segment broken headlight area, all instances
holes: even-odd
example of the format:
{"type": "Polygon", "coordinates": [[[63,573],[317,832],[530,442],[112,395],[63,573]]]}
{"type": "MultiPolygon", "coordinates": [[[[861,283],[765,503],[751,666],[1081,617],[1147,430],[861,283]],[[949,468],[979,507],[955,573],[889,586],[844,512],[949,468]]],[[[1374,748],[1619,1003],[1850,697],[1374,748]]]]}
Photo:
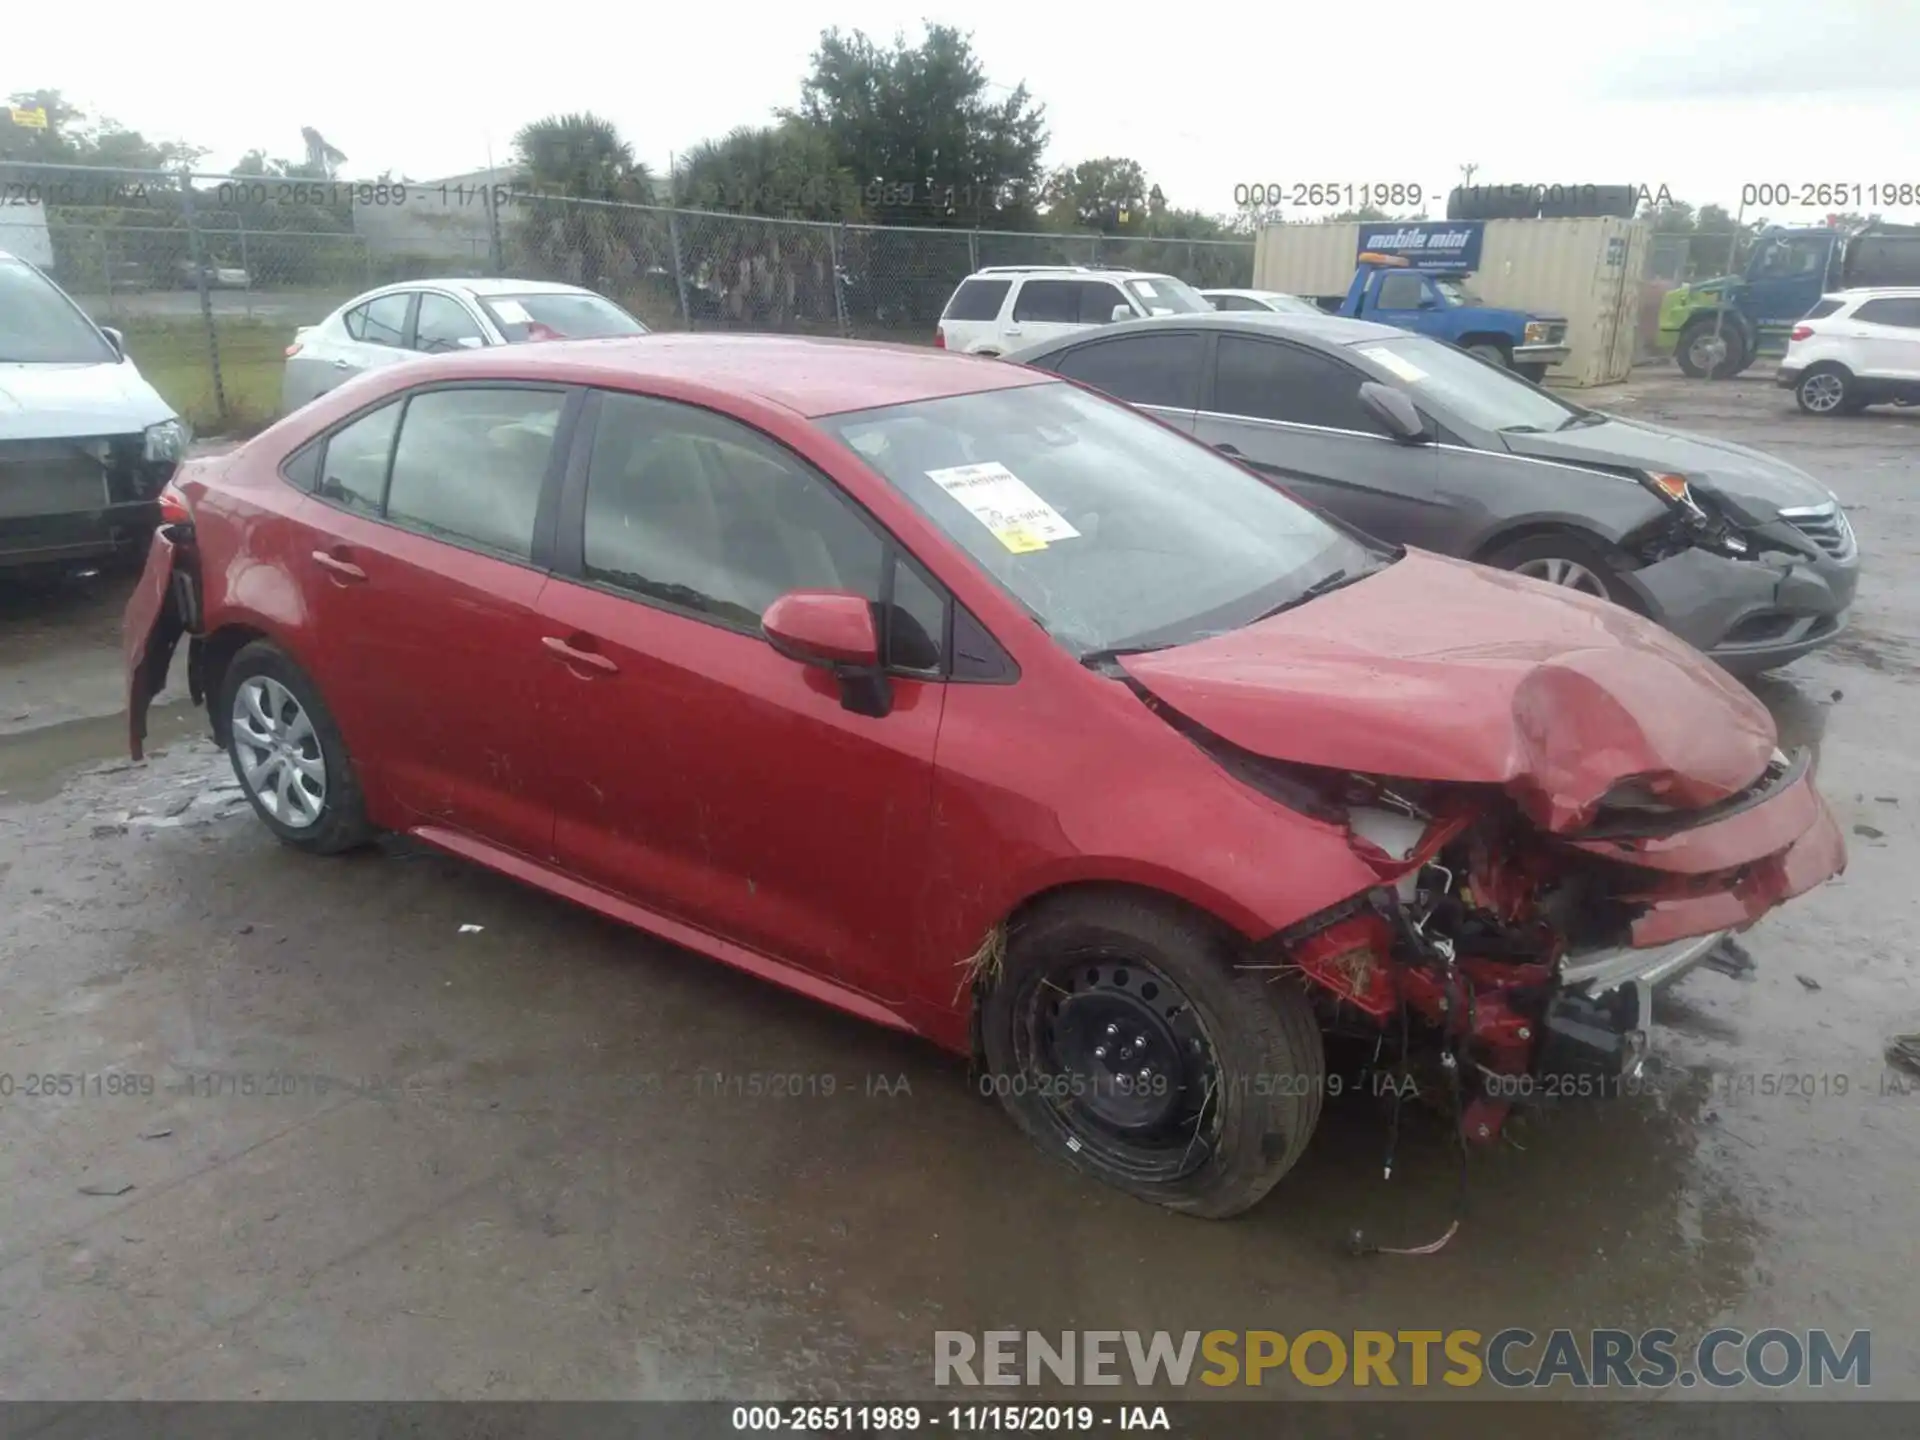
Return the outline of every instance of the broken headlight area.
{"type": "Polygon", "coordinates": [[[1657,563],[1689,549],[1700,549],[1732,558],[1751,559],[1770,545],[1711,491],[1692,486],[1684,476],[1662,472],[1640,471],[1641,483],[1667,503],[1665,510],[1656,520],[1628,538],[1621,548],[1645,564],[1657,563]]]}
{"type": "Polygon", "coordinates": [[[1570,835],[1547,834],[1498,787],[1407,782],[1286,767],[1326,810],[1344,812],[1350,844],[1381,878],[1381,884],[1269,939],[1257,961],[1264,968],[1296,972],[1310,983],[1329,1033],[1373,1039],[1375,1060],[1417,1077],[1419,1093],[1459,1096],[1459,1122],[1469,1140],[1495,1139],[1514,1101],[1558,1095],[1617,1093],[1632,1080],[1645,1056],[1653,987],[1702,962],[1722,938],[1795,890],[1784,852],[1707,868],[1677,868],[1660,845],[1763,803],[1804,779],[1805,758],[1780,756],[1747,793],[1694,812],[1668,806],[1631,778],[1611,792],[1588,826],[1570,835]]]}

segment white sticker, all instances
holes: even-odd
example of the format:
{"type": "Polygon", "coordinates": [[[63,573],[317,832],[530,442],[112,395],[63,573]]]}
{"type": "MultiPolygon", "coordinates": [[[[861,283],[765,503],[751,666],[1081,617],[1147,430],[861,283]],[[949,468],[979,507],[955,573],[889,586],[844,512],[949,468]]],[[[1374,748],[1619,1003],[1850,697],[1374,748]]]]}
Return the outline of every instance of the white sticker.
{"type": "Polygon", "coordinates": [[[512,299],[500,299],[492,302],[492,307],[501,321],[510,324],[532,324],[532,317],[521,303],[512,299]]]}
{"type": "Polygon", "coordinates": [[[926,471],[931,479],[981,521],[1008,550],[1018,554],[1044,549],[1053,541],[1079,537],[1079,533],[1067,520],[998,461],[926,471]]]}
{"type": "Polygon", "coordinates": [[[1363,347],[1360,352],[1383,366],[1400,378],[1411,383],[1417,382],[1428,378],[1427,373],[1398,353],[1386,347],[1363,347]]]}

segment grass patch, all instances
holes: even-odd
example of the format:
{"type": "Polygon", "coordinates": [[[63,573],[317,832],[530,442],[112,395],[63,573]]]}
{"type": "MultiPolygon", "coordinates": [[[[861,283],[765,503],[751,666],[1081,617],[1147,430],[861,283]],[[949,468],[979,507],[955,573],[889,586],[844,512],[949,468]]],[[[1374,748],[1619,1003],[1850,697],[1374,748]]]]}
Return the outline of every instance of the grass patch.
{"type": "Polygon", "coordinates": [[[223,417],[218,403],[206,328],[199,319],[130,318],[121,325],[129,354],[145,378],[177,412],[191,423],[196,434],[253,434],[273,421],[279,407],[284,352],[296,327],[293,322],[236,318],[216,319],[215,330],[226,409],[223,417]]]}

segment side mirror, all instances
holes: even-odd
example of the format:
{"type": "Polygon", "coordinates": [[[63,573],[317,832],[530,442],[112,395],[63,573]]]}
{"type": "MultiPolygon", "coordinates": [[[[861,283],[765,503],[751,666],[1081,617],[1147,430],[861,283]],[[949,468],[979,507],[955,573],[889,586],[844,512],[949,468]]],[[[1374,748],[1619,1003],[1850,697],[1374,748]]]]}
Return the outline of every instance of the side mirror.
{"type": "Polygon", "coordinates": [[[485,340],[478,336],[462,336],[455,339],[457,347],[463,349],[479,349],[485,346],[485,340]]]}
{"type": "Polygon", "coordinates": [[[123,333],[116,327],[100,327],[102,333],[121,359],[126,359],[126,351],[123,333]]]}
{"type": "Polygon", "coordinates": [[[1359,395],[1363,407],[1386,428],[1390,436],[1402,443],[1413,444],[1426,442],[1430,437],[1425,422],[1409,397],[1402,390],[1377,382],[1370,382],[1361,384],[1359,395]]]}
{"type": "Polygon", "coordinates": [[[1112,307],[1109,317],[1109,323],[1121,322],[1134,318],[1132,309],[1127,304],[1117,304],[1112,307]]]}
{"type": "Polygon", "coordinates": [[[763,613],[762,630],[775,651],[802,664],[829,669],[840,682],[842,703],[847,710],[878,718],[891,712],[891,690],[880,661],[880,642],[872,603],[852,593],[801,590],[782,595],[763,613]]]}
{"type": "Polygon", "coordinates": [[[1423,295],[1418,304],[1417,308],[1423,310],[1432,310],[1440,308],[1439,300],[1430,295],[1423,295]]]}

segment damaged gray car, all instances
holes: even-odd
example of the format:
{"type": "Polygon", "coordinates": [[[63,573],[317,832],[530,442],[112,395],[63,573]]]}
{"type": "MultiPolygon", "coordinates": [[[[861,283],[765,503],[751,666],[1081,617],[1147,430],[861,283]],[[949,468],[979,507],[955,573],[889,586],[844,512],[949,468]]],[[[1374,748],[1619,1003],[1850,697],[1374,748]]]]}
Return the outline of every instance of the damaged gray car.
{"type": "Polygon", "coordinates": [[[1612,600],[1656,621],[1738,675],[1773,670],[1827,644],[1843,632],[1858,580],[1858,546],[1846,514],[1829,489],[1791,464],[1735,444],[1594,411],[1436,340],[1363,321],[1279,314],[1217,313],[1146,320],[1083,332],[1005,357],[1079,381],[1142,408],[1274,480],[1289,492],[1382,539],[1469,559],[1612,600]]]}

